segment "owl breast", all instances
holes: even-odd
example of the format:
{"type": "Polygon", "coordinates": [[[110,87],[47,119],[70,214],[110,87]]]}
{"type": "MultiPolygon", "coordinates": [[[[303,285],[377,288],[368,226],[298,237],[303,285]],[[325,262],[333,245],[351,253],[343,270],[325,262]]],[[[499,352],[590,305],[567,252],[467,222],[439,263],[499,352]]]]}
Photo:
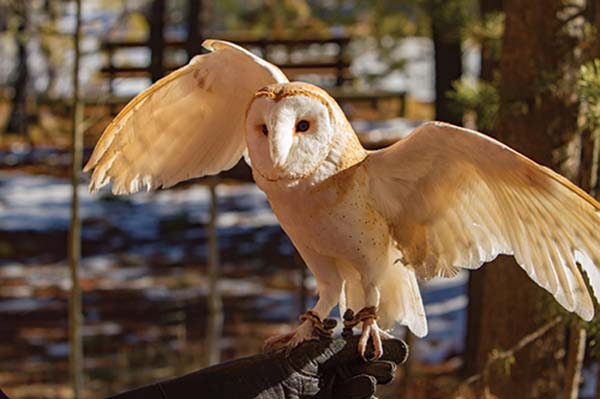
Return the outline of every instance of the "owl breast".
{"type": "Polygon", "coordinates": [[[260,188],[266,193],[273,210],[284,230],[295,244],[300,243],[323,255],[341,259],[354,264],[364,264],[381,253],[386,253],[390,238],[387,225],[382,216],[369,205],[366,178],[361,167],[345,170],[316,185],[295,184],[286,188],[276,182],[269,182],[259,178],[256,180],[260,188]]]}

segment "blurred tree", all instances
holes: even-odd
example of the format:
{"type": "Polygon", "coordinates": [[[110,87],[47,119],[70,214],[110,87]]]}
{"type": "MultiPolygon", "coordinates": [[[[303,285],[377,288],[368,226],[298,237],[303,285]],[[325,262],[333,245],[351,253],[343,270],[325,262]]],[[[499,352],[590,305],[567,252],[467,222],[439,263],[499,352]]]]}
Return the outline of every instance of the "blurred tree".
{"type": "Polygon", "coordinates": [[[435,119],[452,123],[461,126],[463,122],[463,116],[461,111],[451,105],[448,94],[453,91],[453,82],[460,80],[462,75],[462,34],[473,13],[474,2],[470,0],[422,0],[422,5],[430,17],[432,38],[434,46],[435,68],[435,119]]]}
{"type": "MultiPolygon", "coordinates": [[[[585,19],[582,29],[582,39],[578,46],[582,49],[582,57],[586,62],[579,70],[577,90],[580,102],[579,117],[579,123],[582,135],[582,146],[579,182],[581,187],[598,199],[599,195],[600,159],[600,2],[589,0],[581,4],[572,4],[572,19],[576,18],[585,19]]],[[[586,347],[586,337],[589,342],[589,358],[600,359],[597,342],[600,342],[600,322],[597,317],[589,324],[572,318],[569,337],[569,356],[567,366],[567,376],[565,390],[565,398],[576,399],[578,392],[578,386],[582,379],[582,370],[586,347]]],[[[596,397],[600,399],[600,384],[596,383],[596,397]]],[[[600,370],[596,377],[600,378],[600,370]]]]}
{"type": "MultiPolygon", "coordinates": [[[[581,47],[589,49],[588,62],[581,67],[578,84],[579,98],[581,102],[580,121],[583,132],[582,168],[581,181],[581,186],[595,197],[600,199],[600,3],[596,1],[588,1],[586,6],[581,12],[588,22],[586,31],[588,35],[587,43],[583,43],[581,47]]],[[[596,317],[590,325],[585,325],[588,335],[588,357],[597,361],[600,359],[600,320],[596,317]]],[[[600,369],[596,376],[596,398],[600,398],[600,369]]]]}
{"type": "MultiPolygon", "coordinates": [[[[580,66],[583,60],[579,45],[585,40],[581,21],[574,12],[572,3],[565,0],[504,0],[505,26],[500,63],[499,99],[500,103],[497,126],[494,130],[498,138],[542,164],[549,166],[576,182],[579,177],[582,136],[579,124],[579,110],[580,104],[576,83],[580,66]]],[[[469,327],[480,331],[479,339],[469,341],[469,366],[480,371],[493,348],[509,348],[522,337],[547,321],[548,308],[541,305],[549,296],[533,283],[510,257],[502,257],[476,273],[481,277],[480,293],[470,306],[477,306],[479,317],[470,321],[469,327]]],[[[564,349],[567,345],[565,329],[554,330],[517,355],[508,377],[498,370],[492,378],[492,392],[501,397],[561,397],[565,374],[564,349]]]]}
{"type": "Polygon", "coordinates": [[[412,0],[400,2],[392,0],[376,0],[368,2],[360,0],[341,0],[322,2],[303,0],[269,1],[253,1],[225,0],[216,5],[216,18],[212,20],[213,27],[208,29],[215,29],[216,21],[223,21],[222,29],[234,31],[247,31],[258,37],[294,37],[298,36],[321,37],[348,35],[354,38],[354,44],[360,43],[361,45],[351,47],[351,51],[362,51],[376,47],[378,60],[385,69],[377,72],[376,76],[364,76],[368,79],[379,78],[403,67],[404,63],[395,52],[401,40],[409,35],[429,35],[429,29],[424,28],[429,19],[418,5],[419,0],[412,0]]]}
{"type": "Polygon", "coordinates": [[[452,82],[453,90],[448,93],[450,100],[450,106],[465,112],[465,122],[471,127],[475,126],[480,130],[492,134],[496,124],[499,102],[497,87],[499,78],[499,65],[504,25],[504,17],[501,0],[479,0],[479,18],[469,20],[465,27],[464,35],[466,40],[478,44],[481,50],[481,67],[479,79],[475,83],[470,80],[464,79],[452,82]]]}
{"type": "Polygon", "coordinates": [[[203,37],[203,19],[201,18],[203,6],[203,0],[188,0],[187,7],[187,30],[186,49],[189,59],[195,55],[200,53],[202,49],[201,45],[203,37]]]}
{"type": "MultiPolygon", "coordinates": [[[[504,0],[479,0],[480,26],[476,39],[481,45],[481,63],[480,80],[469,96],[468,86],[458,87],[456,100],[468,109],[474,110],[477,115],[477,127],[488,134],[494,135],[494,131],[498,110],[499,100],[496,85],[499,78],[499,65],[501,53],[501,42],[504,26],[504,16],[501,12],[504,0]]],[[[483,271],[475,272],[469,272],[468,292],[467,328],[464,372],[468,375],[473,375],[480,371],[481,364],[478,360],[479,341],[483,332],[481,332],[483,312],[481,300],[483,296],[485,279],[483,271]]]]}
{"type": "Polygon", "coordinates": [[[69,362],[71,387],[74,398],[81,398],[83,386],[83,344],[81,331],[83,326],[82,295],[79,276],[79,270],[81,266],[81,225],[78,190],[81,178],[83,147],[83,133],[82,129],[83,111],[83,104],[80,100],[80,85],[79,80],[81,52],[81,26],[82,22],[81,13],[82,0],[75,0],[75,28],[73,34],[73,53],[74,59],[72,68],[73,94],[72,106],[71,179],[71,213],[68,244],[69,262],[70,286],[68,315],[69,327],[69,362]]]}
{"type": "Polygon", "coordinates": [[[165,0],[152,0],[149,21],[150,29],[148,39],[151,51],[150,72],[152,81],[154,82],[161,78],[165,74],[164,65],[164,58],[165,40],[164,36],[165,16],[165,0]]]}
{"type": "Polygon", "coordinates": [[[53,89],[58,76],[58,68],[60,67],[60,63],[56,62],[53,58],[53,53],[58,51],[57,50],[52,33],[57,30],[57,23],[58,13],[57,2],[50,0],[44,0],[42,7],[42,11],[47,19],[47,30],[50,31],[50,34],[41,34],[39,39],[40,41],[40,50],[46,59],[45,65],[48,82],[46,86],[46,95],[53,89]]]}
{"type": "Polygon", "coordinates": [[[12,88],[11,111],[5,128],[5,132],[27,135],[28,131],[27,120],[27,96],[29,71],[28,67],[27,46],[27,42],[29,18],[28,2],[21,1],[9,2],[9,8],[16,18],[18,22],[15,37],[17,52],[17,65],[14,72],[15,77],[13,81],[12,88]]]}
{"type": "Polygon", "coordinates": [[[584,129],[584,142],[582,158],[583,171],[581,181],[582,187],[588,191],[597,198],[600,193],[599,186],[600,169],[598,163],[600,148],[600,81],[598,77],[600,64],[593,59],[600,60],[600,2],[589,1],[583,14],[588,22],[587,29],[589,39],[580,47],[589,49],[589,63],[581,69],[579,89],[582,105],[581,123],[584,129]]]}
{"type": "Polygon", "coordinates": [[[503,0],[479,0],[479,9],[483,28],[481,31],[481,70],[480,75],[481,79],[488,82],[492,82],[497,74],[499,66],[501,51],[501,36],[503,28],[503,15],[501,14],[503,5],[503,0]],[[501,21],[497,21],[500,17],[501,21]]]}

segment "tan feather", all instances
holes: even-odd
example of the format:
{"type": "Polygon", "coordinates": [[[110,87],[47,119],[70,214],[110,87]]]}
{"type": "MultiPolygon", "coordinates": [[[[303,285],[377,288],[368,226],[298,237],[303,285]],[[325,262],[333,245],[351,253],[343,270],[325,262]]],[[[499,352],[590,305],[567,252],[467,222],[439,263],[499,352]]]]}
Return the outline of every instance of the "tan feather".
{"type": "Polygon", "coordinates": [[[504,145],[479,133],[441,123],[427,123],[416,130],[407,138],[386,149],[370,154],[364,164],[368,173],[372,203],[388,220],[395,239],[409,264],[422,276],[452,275],[458,267],[475,268],[501,253],[512,254],[534,281],[552,293],[562,306],[589,321],[593,315],[593,305],[576,262],[577,257],[589,260],[583,265],[595,294],[600,293],[600,231],[599,203],[565,178],[525,157],[504,145]],[[418,236],[405,230],[420,225],[418,236]]]}
{"type": "Polygon", "coordinates": [[[214,40],[206,40],[203,45],[214,52],[194,57],[188,64],[163,78],[134,98],[104,131],[84,171],[94,170],[91,179],[90,188],[93,192],[112,181],[114,194],[122,194],[171,186],[180,181],[195,177],[212,174],[231,168],[239,161],[246,146],[243,127],[245,110],[257,90],[268,84],[287,81],[282,72],[276,67],[233,44],[214,40]]]}

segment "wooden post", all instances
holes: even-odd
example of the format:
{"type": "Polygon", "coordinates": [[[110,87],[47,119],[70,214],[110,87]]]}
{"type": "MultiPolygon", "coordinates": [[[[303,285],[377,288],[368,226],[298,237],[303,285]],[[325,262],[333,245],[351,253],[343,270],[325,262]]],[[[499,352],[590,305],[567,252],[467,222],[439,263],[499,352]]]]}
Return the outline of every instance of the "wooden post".
{"type": "Polygon", "coordinates": [[[208,269],[209,289],[207,301],[208,301],[208,314],[206,338],[206,361],[207,365],[219,363],[220,359],[220,339],[222,334],[223,322],[223,307],[220,292],[218,285],[219,275],[219,253],[217,229],[218,213],[218,200],[216,191],[216,187],[218,182],[217,177],[210,177],[209,187],[210,189],[210,217],[208,227],[208,269]]]}
{"type": "Polygon", "coordinates": [[[150,19],[149,46],[151,50],[150,75],[153,82],[157,81],[159,79],[164,75],[164,68],[163,64],[165,43],[163,34],[164,26],[165,4],[165,0],[153,0],[152,2],[150,19]]]}
{"type": "Polygon", "coordinates": [[[69,339],[70,347],[69,358],[71,385],[74,398],[81,398],[83,382],[83,354],[81,333],[82,313],[81,289],[79,283],[78,271],[81,255],[81,226],[79,212],[79,204],[78,189],[82,164],[82,138],[81,125],[83,114],[82,104],[79,97],[80,34],[81,30],[81,0],[76,0],[76,23],[74,35],[73,94],[72,120],[71,175],[72,198],[71,203],[71,220],[69,236],[69,265],[71,285],[68,314],[69,318],[69,339]]]}
{"type": "MultiPolygon", "coordinates": [[[[467,330],[465,340],[465,350],[463,370],[466,375],[472,375],[480,372],[480,368],[482,361],[478,352],[481,335],[483,312],[481,300],[484,294],[484,287],[488,268],[484,267],[478,270],[469,270],[468,293],[467,320],[467,330]]],[[[492,49],[493,47],[493,41],[486,39],[482,42],[481,55],[481,64],[480,79],[490,84],[493,84],[494,75],[499,73],[499,60],[492,49]]],[[[479,0],[480,16],[481,20],[486,20],[496,13],[502,12],[502,0],[479,0]]],[[[489,129],[485,132],[495,137],[495,133],[489,129]]]]}
{"type": "Polygon", "coordinates": [[[186,44],[186,49],[189,59],[201,52],[201,45],[203,37],[203,23],[202,16],[203,0],[188,0],[187,28],[188,30],[186,44]]]}
{"type": "Polygon", "coordinates": [[[27,106],[27,94],[29,78],[27,43],[29,36],[29,6],[27,2],[15,2],[11,7],[18,18],[18,22],[16,35],[17,56],[18,64],[16,70],[16,77],[12,85],[13,92],[11,102],[11,110],[5,128],[6,132],[11,133],[15,133],[26,136],[29,140],[27,106]]]}
{"type": "Polygon", "coordinates": [[[345,56],[347,44],[344,39],[338,39],[338,49],[336,75],[336,87],[340,87],[344,84],[344,80],[345,56]]]}
{"type": "Polygon", "coordinates": [[[112,43],[107,43],[107,48],[106,46],[107,51],[108,65],[108,78],[109,82],[108,87],[108,92],[111,97],[115,96],[114,95],[114,82],[115,76],[114,53],[114,47],[112,43]]]}
{"type": "Polygon", "coordinates": [[[454,32],[449,31],[447,24],[440,24],[439,17],[435,17],[435,11],[432,16],[432,25],[431,25],[434,48],[435,84],[435,120],[449,122],[461,126],[462,124],[462,114],[455,112],[451,109],[449,101],[447,97],[447,93],[452,90],[452,83],[462,77],[462,54],[460,37],[459,32],[460,26],[456,26],[454,32]]]}
{"type": "Polygon", "coordinates": [[[568,348],[564,394],[564,399],[577,399],[579,395],[579,385],[582,380],[582,376],[581,372],[583,367],[583,363],[585,355],[586,339],[586,330],[580,326],[578,322],[570,327],[570,332],[568,348]]]}
{"type": "Polygon", "coordinates": [[[112,43],[108,43],[107,50],[108,62],[109,72],[108,81],[109,104],[109,110],[110,114],[114,117],[118,114],[118,110],[113,100],[115,95],[115,80],[116,76],[115,71],[114,56],[115,50],[114,52],[115,47],[112,43]]]}

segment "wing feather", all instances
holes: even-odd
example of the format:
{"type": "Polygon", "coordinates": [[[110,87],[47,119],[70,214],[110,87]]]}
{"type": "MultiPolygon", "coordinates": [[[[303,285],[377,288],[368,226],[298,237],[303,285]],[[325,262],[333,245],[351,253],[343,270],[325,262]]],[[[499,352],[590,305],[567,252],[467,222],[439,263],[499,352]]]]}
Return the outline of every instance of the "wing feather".
{"type": "Polygon", "coordinates": [[[173,185],[180,181],[199,176],[214,174],[232,167],[239,161],[246,147],[243,128],[246,107],[256,91],[270,83],[287,82],[287,78],[277,67],[230,43],[214,40],[207,40],[203,44],[211,53],[194,57],[190,63],[159,80],[128,103],[102,134],[84,171],[93,171],[89,188],[94,191],[112,182],[112,191],[117,194],[131,193],[142,190],[152,190],[173,185]]]}
{"type": "Polygon", "coordinates": [[[459,268],[477,268],[501,254],[514,255],[517,262],[536,283],[552,293],[561,305],[589,321],[594,315],[594,306],[578,265],[585,271],[596,296],[600,293],[600,204],[578,187],[551,170],[536,163],[497,141],[476,132],[446,124],[434,122],[422,125],[407,138],[388,148],[371,153],[363,165],[369,177],[369,190],[373,207],[386,217],[395,241],[405,260],[422,277],[454,275],[459,268]]]}

